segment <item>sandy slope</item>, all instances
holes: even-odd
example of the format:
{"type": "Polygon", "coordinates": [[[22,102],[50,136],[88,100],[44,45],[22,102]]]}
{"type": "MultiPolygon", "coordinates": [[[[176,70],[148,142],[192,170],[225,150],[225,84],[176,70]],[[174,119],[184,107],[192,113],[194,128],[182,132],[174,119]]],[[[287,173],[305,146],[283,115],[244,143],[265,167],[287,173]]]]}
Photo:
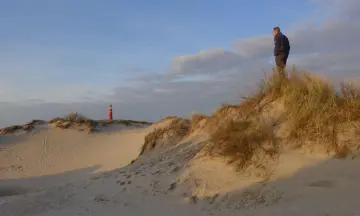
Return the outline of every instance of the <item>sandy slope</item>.
{"type": "Polygon", "coordinates": [[[37,126],[36,130],[26,134],[22,133],[3,135],[0,139],[0,189],[6,187],[16,188],[24,190],[42,188],[46,186],[52,186],[59,183],[64,183],[86,178],[93,173],[109,170],[121,167],[128,164],[138,156],[144,137],[147,132],[146,129],[134,129],[116,126],[110,126],[103,131],[98,133],[90,134],[72,129],[66,130],[54,128],[50,125],[37,126]],[[56,174],[67,172],[67,174],[60,176],[56,174]]]}
{"type": "MultiPolygon", "coordinates": [[[[0,197],[0,208],[1,216],[50,215],[152,215],[156,216],[175,215],[250,215],[258,216],[303,215],[325,216],[340,215],[345,216],[360,215],[358,204],[360,199],[360,172],[357,172],[360,163],[359,159],[339,160],[331,159],[324,155],[307,155],[300,152],[284,152],[277,163],[272,165],[272,172],[267,176],[259,175],[255,172],[237,173],[220,159],[209,158],[201,156],[201,148],[205,145],[207,137],[202,134],[188,137],[171,148],[147,153],[131,164],[122,168],[115,169],[130,161],[138,153],[144,130],[136,130],[112,134],[84,135],[77,132],[69,132],[68,136],[75,138],[58,137],[64,144],[66,140],[77,140],[75,147],[65,143],[63,147],[53,147],[61,155],[67,159],[58,159],[55,168],[50,166],[43,170],[44,164],[50,165],[50,162],[39,163],[34,161],[22,171],[12,171],[5,175],[2,170],[2,179],[11,176],[15,178],[14,172],[25,172],[24,176],[32,176],[34,172],[39,176],[41,172],[56,173],[52,179],[64,179],[61,184],[32,193],[23,193],[17,196],[0,197]],[[100,164],[108,171],[89,176],[86,171],[78,172],[79,178],[70,178],[75,174],[58,173],[71,169],[91,166],[100,164]]],[[[25,150],[24,143],[14,144],[13,149],[25,156],[31,150],[25,150]]],[[[40,158],[43,142],[34,145],[32,154],[40,158]]],[[[44,134],[59,133],[58,131],[44,132],[27,139],[44,140],[44,134]]],[[[56,184],[45,177],[39,177],[36,181],[56,184]]],[[[27,146],[32,142],[26,141],[27,146]]]]}

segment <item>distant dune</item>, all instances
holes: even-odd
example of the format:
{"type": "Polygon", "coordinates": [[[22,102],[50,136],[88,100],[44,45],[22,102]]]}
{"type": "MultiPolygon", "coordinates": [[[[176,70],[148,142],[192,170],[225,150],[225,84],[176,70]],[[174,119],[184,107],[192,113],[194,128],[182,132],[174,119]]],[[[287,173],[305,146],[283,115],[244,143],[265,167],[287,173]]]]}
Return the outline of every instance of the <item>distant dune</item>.
{"type": "Polygon", "coordinates": [[[146,128],[150,123],[130,121],[111,121],[75,120],[71,121],[58,118],[48,122],[36,120],[21,126],[8,127],[0,130],[3,134],[0,138],[0,180],[2,180],[0,186],[9,185],[16,188],[21,181],[21,187],[32,188],[34,184],[39,188],[46,186],[53,186],[54,182],[63,183],[67,178],[72,181],[79,178],[88,178],[77,173],[77,170],[89,169],[89,174],[91,173],[114,169],[129,164],[138,154],[143,142],[143,138],[147,132],[146,128]],[[61,174],[65,172],[73,172],[74,175],[70,175],[65,178],[52,178],[51,175],[61,174]],[[41,181],[33,177],[49,176],[51,180],[41,181]],[[32,179],[22,181],[20,179],[34,178],[32,179]]]}
{"type": "Polygon", "coordinates": [[[342,216],[359,215],[360,185],[359,159],[360,143],[360,88],[344,83],[338,92],[328,81],[313,74],[297,73],[286,79],[273,74],[259,85],[259,90],[243,100],[240,104],[222,106],[210,116],[195,114],[190,118],[169,117],[154,123],[127,121],[96,121],[80,116],[70,116],[45,122],[36,120],[24,125],[1,129],[0,142],[0,216],[60,215],[147,215],[152,216],[179,215],[237,215],[270,216],[287,215],[342,216]]]}

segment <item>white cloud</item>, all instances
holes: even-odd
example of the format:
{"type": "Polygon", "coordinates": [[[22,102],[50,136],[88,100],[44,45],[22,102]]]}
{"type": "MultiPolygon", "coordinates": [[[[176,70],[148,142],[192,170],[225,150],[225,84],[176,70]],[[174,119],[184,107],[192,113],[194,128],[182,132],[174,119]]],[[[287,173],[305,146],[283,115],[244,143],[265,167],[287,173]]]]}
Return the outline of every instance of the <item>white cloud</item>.
{"type": "Polygon", "coordinates": [[[28,103],[37,101],[42,101],[52,103],[68,103],[81,102],[101,100],[110,100],[111,86],[108,87],[99,85],[100,86],[95,86],[87,84],[64,83],[66,84],[34,83],[30,82],[25,85],[14,84],[16,83],[12,81],[4,82],[5,83],[0,82],[0,102],[12,102],[28,104],[28,103]]]}
{"type": "Polygon", "coordinates": [[[268,56],[272,54],[273,43],[273,39],[271,35],[262,35],[257,37],[241,39],[236,40],[234,44],[236,52],[240,54],[242,57],[251,58],[259,58],[268,56]]]}
{"type": "Polygon", "coordinates": [[[202,74],[209,74],[218,72],[224,70],[228,70],[240,65],[242,62],[242,58],[234,53],[221,48],[215,49],[203,50],[198,53],[175,57],[171,65],[170,74],[177,74],[188,75],[201,73],[202,74]]]}
{"type": "Polygon", "coordinates": [[[344,18],[348,21],[352,21],[355,23],[359,23],[355,19],[360,17],[360,2],[357,0],[312,0],[315,2],[319,4],[324,10],[328,10],[332,11],[333,16],[344,18]]]}

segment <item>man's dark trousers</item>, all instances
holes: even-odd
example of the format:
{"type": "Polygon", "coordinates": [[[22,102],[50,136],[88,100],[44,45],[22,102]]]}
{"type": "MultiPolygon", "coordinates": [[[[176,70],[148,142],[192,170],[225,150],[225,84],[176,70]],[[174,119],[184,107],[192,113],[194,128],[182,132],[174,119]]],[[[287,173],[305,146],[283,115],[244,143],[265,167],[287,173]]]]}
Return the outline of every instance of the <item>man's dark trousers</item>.
{"type": "Polygon", "coordinates": [[[287,60],[289,55],[289,53],[281,52],[279,54],[275,56],[275,61],[277,69],[279,73],[284,73],[284,71],[286,67],[287,60]]]}

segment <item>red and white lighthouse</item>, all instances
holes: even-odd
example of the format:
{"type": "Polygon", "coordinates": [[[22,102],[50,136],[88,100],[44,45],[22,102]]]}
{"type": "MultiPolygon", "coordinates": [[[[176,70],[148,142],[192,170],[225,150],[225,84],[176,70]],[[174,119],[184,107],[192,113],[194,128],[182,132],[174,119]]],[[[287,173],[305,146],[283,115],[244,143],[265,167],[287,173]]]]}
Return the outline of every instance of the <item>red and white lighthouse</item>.
{"type": "Polygon", "coordinates": [[[112,106],[110,103],[108,110],[108,120],[111,120],[109,121],[113,120],[113,114],[112,110],[112,106]]]}

